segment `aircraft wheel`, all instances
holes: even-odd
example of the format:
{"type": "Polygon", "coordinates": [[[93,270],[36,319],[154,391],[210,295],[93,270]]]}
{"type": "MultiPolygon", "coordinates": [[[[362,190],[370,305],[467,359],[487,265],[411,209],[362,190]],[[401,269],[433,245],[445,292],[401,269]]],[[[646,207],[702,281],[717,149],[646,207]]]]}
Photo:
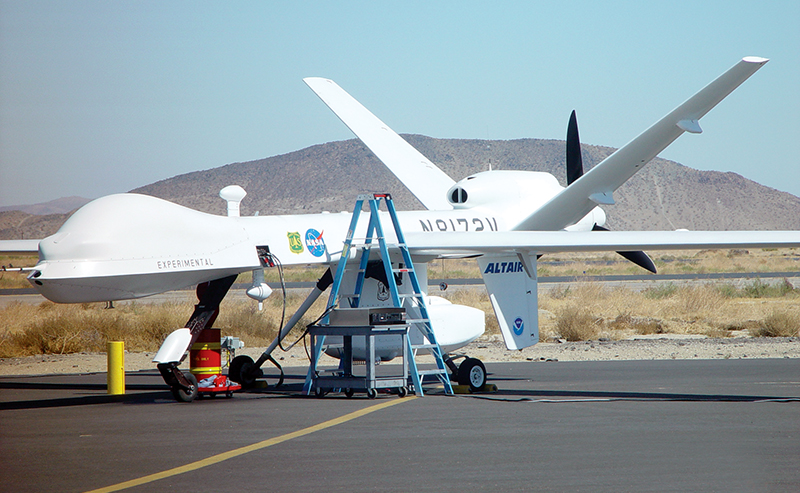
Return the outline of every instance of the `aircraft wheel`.
{"type": "Polygon", "coordinates": [[[236,357],[231,361],[228,372],[228,378],[233,381],[241,384],[243,388],[250,388],[254,386],[257,377],[256,373],[261,374],[260,370],[254,372],[255,361],[250,357],[245,355],[241,355],[236,357]]]}
{"type": "Polygon", "coordinates": [[[184,390],[178,387],[171,388],[172,396],[179,402],[192,402],[198,395],[198,383],[196,377],[190,373],[184,374],[191,385],[189,390],[184,390]]]}
{"type": "Polygon", "coordinates": [[[486,372],[485,367],[481,361],[475,358],[468,358],[459,366],[458,379],[458,383],[461,385],[469,385],[470,391],[479,391],[486,383],[486,372]]]}
{"type": "Polygon", "coordinates": [[[368,398],[370,399],[374,399],[377,397],[378,393],[376,389],[372,388],[369,389],[368,388],[366,393],[368,398]]]}

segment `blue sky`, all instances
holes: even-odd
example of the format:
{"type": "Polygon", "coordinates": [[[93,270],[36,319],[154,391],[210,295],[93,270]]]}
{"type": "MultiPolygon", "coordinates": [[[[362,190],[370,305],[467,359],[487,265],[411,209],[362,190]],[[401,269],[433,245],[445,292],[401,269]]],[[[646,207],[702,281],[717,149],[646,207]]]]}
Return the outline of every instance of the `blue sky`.
{"type": "Polygon", "coordinates": [[[800,195],[800,28],[800,1],[543,2],[286,2],[0,1],[0,205],[35,203],[73,194],[93,198],[130,189],[179,174],[286,153],[316,144],[352,138],[351,134],[302,82],[304,76],[332,78],[396,131],[445,138],[515,139],[520,138],[564,138],[569,112],[577,109],[583,143],[620,147],[746,55],[764,56],[772,60],[702,120],[703,135],[684,135],[660,155],[691,167],[738,173],[765,185],[800,195]]]}

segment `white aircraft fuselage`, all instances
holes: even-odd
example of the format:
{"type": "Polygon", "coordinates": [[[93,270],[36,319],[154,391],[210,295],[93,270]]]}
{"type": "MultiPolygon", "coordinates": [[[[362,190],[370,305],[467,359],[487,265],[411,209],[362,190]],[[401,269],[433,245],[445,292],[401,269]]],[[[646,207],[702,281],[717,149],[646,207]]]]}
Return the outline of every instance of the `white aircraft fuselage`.
{"type": "MultiPolygon", "coordinates": [[[[219,216],[201,212],[150,196],[126,193],[107,196],[90,202],[69,218],[57,233],[41,241],[39,247],[40,260],[28,278],[33,286],[47,298],[58,303],[100,302],[139,298],[261,268],[256,246],[265,247],[285,265],[310,264],[331,264],[339,259],[353,212],[240,217],[219,216]]],[[[564,189],[550,173],[518,171],[489,171],[475,174],[460,181],[450,190],[441,193],[449,196],[454,209],[435,211],[410,211],[397,213],[404,232],[487,232],[510,231],[527,215],[564,189]]],[[[596,208],[568,230],[587,231],[606,222],[602,209],[596,208]]],[[[356,238],[365,236],[366,224],[362,224],[356,238]]]]}

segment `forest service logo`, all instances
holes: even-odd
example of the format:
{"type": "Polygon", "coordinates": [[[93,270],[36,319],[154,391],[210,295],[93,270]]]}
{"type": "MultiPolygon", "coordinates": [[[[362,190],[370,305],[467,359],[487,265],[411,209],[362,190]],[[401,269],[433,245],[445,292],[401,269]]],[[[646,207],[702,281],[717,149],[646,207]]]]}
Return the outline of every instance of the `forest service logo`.
{"type": "Polygon", "coordinates": [[[301,236],[299,232],[288,232],[287,235],[290,249],[292,253],[299,254],[304,251],[303,242],[302,244],[301,236]]]}

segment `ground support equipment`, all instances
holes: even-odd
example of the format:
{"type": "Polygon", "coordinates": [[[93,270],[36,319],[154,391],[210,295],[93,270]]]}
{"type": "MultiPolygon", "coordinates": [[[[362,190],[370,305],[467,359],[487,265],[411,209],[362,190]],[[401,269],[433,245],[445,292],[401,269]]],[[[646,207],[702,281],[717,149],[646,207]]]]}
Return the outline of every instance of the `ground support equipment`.
{"type": "Polygon", "coordinates": [[[408,370],[407,349],[408,325],[356,326],[318,325],[308,328],[311,339],[312,357],[311,367],[317,369],[318,359],[321,354],[321,345],[327,336],[341,336],[343,340],[343,348],[340,354],[340,369],[328,375],[314,373],[313,392],[319,397],[332,390],[343,389],[347,397],[352,397],[355,391],[364,391],[369,398],[375,398],[379,389],[393,389],[402,397],[407,395],[408,370]],[[401,365],[385,365],[380,368],[400,369],[399,374],[379,374],[376,367],[375,336],[397,336],[403,349],[401,365]],[[364,376],[354,375],[353,342],[353,337],[361,337],[365,338],[366,355],[364,376]]]}
{"type": "Polygon", "coordinates": [[[197,382],[198,398],[208,395],[213,398],[218,394],[223,394],[230,399],[233,395],[233,391],[241,390],[241,386],[229,380],[227,376],[222,373],[221,342],[221,330],[217,328],[207,328],[201,331],[197,341],[190,348],[190,371],[197,382]]]}
{"type": "MultiPolygon", "coordinates": [[[[419,330],[427,341],[423,344],[412,345],[408,336],[404,339],[403,352],[406,357],[414,392],[419,396],[423,396],[422,381],[426,375],[433,375],[441,382],[447,395],[453,393],[447,369],[441,349],[436,341],[425,304],[424,295],[414,268],[413,262],[404,238],[393,202],[389,194],[372,194],[358,196],[332,286],[326,311],[332,310],[343,300],[348,299],[351,309],[358,308],[369,262],[370,252],[373,247],[379,246],[379,254],[385,273],[386,283],[394,308],[403,308],[412,318],[406,320],[409,329],[419,330]],[[350,252],[355,247],[359,263],[353,294],[339,294],[347,268],[350,252]],[[354,245],[353,238],[365,199],[369,203],[370,215],[366,236],[363,244],[354,245]],[[385,203],[394,231],[397,244],[388,245],[380,217],[379,204],[382,199],[385,203]],[[427,351],[432,355],[436,363],[436,368],[431,370],[418,370],[416,362],[417,351],[427,351]],[[412,286],[412,292],[400,294],[396,276],[406,275],[412,286]],[[389,250],[400,252],[403,264],[393,267],[389,250]]],[[[304,393],[310,393],[319,377],[316,365],[325,344],[325,333],[318,332],[317,340],[304,387],[304,393]]],[[[329,317],[325,316],[319,326],[329,325],[329,317]]]]}

